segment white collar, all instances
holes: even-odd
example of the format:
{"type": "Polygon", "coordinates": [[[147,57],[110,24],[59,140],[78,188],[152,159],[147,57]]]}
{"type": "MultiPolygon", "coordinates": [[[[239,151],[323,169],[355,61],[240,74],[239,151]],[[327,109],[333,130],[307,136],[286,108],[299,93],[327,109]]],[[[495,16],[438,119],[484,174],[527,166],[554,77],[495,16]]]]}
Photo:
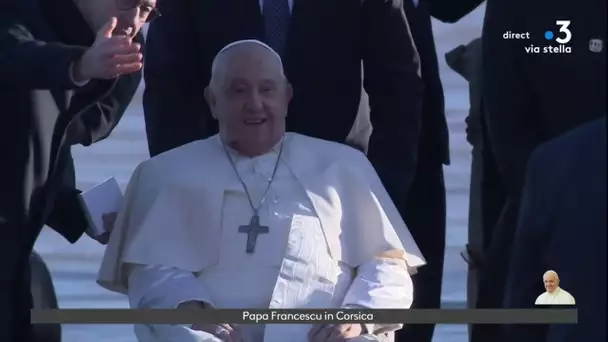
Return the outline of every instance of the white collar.
{"type": "Polygon", "coordinates": [[[218,144],[219,142],[221,148],[226,148],[232,156],[239,158],[254,159],[260,158],[266,156],[271,156],[277,154],[282,144],[286,139],[285,140],[286,136],[285,133],[278,142],[267,152],[254,157],[248,157],[244,156],[240,153],[222,142],[221,138],[218,133],[218,144]]]}

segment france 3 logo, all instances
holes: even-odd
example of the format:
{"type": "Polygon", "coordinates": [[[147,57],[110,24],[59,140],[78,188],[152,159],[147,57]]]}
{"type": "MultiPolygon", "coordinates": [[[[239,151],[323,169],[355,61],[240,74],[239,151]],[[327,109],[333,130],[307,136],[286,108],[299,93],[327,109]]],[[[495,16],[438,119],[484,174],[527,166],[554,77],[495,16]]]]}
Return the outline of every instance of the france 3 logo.
{"type": "Polygon", "coordinates": [[[544,37],[548,44],[544,46],[536,46],[532,45],[525,47],[526,53],[535,54],[568,54],[572,53],[572,48],[569,44],[573,37],[572,32],[570,29],[571,21],[569,20],[556,20],[557,32],[553,30],[546,30],[544,33],[544,37]]]}
{"type": "Polygon", "coordinates": [[[556,43],[561,44],[566,44],[570,42],[572,38],[572,33],[569,28],[571,21],[567,20],[556,20],[556,24],[558,27],[558,33],[562,33],[564,35],[555,37],[554,31],[548,30],[544,33],[545,40],[550,41],[555,40],[556,43]]]}

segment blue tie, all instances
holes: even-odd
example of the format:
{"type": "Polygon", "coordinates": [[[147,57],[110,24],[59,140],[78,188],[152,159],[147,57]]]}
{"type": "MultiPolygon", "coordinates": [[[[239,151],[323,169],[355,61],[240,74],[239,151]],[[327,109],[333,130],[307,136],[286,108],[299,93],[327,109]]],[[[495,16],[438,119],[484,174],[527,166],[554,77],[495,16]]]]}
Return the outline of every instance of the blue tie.
{"type": "Polygon", "coordinates": [[[290,10],[288,0],[263,0],[263,13],[265,24],[265,31],[266,43],[276,51],[279,55],[283,56],[285,49],[289,27],[290,17],[290,10]]]}

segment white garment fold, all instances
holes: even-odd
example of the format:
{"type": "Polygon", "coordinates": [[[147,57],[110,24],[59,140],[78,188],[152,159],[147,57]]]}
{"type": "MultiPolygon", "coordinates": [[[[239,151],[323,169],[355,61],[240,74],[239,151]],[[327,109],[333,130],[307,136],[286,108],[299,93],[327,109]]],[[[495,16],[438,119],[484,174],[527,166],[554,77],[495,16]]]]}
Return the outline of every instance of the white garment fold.
{"type": "MultiPolygon", "coordinates": [[[[132,308],[175,308],[181,303],[194,300],[204,302],[218,308],[333,308],[356,307],[374,309],[411,307],[413,290],[410,274],[425,263],[412,237],[366,157],[351,147],[294,134],[288,134],[276,178],[260,211],[260,223],[269,227],[268,233],[258,236],[254,254],[245,253],[247,235],[238,232],[238,227],[249,222],[252,211],[242,186],[228,161],[217,136],[189,144],[160,155],[139,165],[130,183],[100,270],[99,284],[111,290],[128,294],[132,308]]],[[[267,154],[256,158],[235,157],[236,166],[256,205],[262,196],[277,159],[276,148],[267,154]]],[[[245,325],[244,329],[251,342],[286,342],[307,342],[307,334],[312,324],[268,324],[264,325],[245,325]]],[[[191,331],[186,325],[138,325],[135,330],[141,342],[193,342],[214,341],[209,334],[191,331]]],[[[388,325],[367,325],[368,331],[376,333],[398,329],[400,324],[388,325]]]]}

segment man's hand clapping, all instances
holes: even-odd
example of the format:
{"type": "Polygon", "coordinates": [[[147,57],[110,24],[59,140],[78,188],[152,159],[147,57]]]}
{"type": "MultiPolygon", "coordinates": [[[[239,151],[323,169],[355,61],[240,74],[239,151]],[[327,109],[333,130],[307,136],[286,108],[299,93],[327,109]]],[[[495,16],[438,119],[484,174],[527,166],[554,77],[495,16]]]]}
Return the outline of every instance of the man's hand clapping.
{"type": "Polygon", "coordinates": [[[133,43],[129,37],[123,36],[114,36],[113,32],[117,24],[117,19],[114,17],[105,25],[99,31],[93,46],[89,48],[75,65],[74,72],[74,77],[79,81],[83,81],[91,79],[112,79],[124,74],[129,74],[137,71],[142,68],[142,55],[140,52],[141,45],[137,43],[133,43]]]}

